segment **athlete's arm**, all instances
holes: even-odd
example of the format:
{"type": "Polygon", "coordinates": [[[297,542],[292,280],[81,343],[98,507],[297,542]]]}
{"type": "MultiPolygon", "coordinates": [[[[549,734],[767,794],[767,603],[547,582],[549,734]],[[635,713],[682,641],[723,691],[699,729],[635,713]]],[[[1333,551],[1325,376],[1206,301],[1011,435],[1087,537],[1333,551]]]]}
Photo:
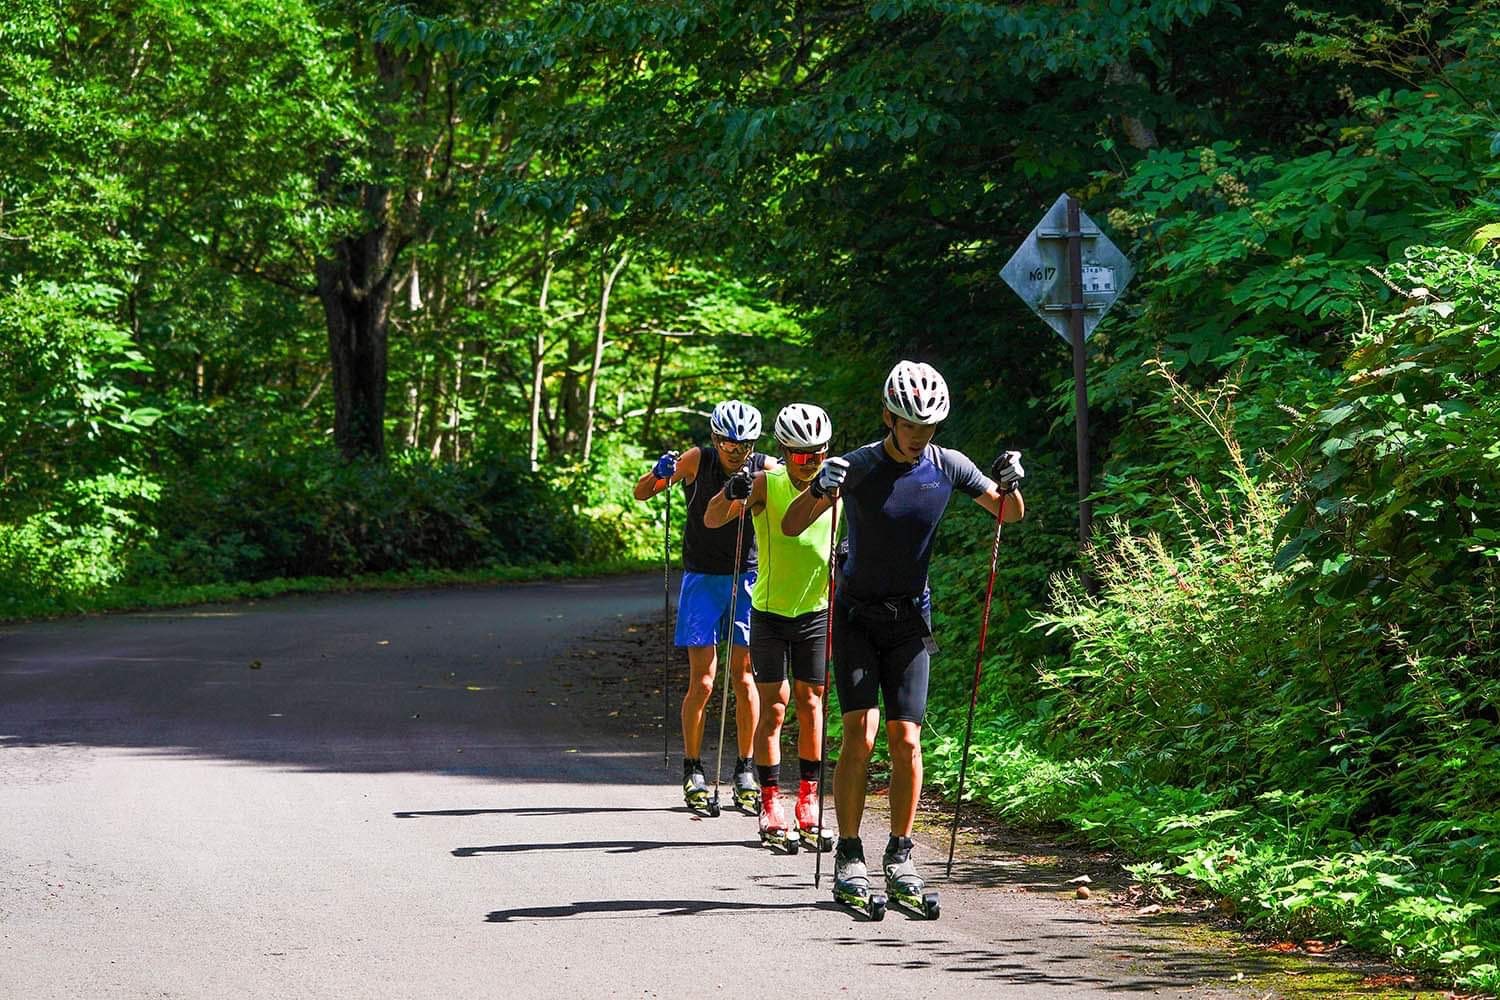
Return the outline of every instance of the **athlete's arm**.
{"type": "MultiPolygon", "coordinates": [[[[722,489],[709,500],[703,518],[704,527],[715,529],[733,521],[747,506],[746,502],[730,499],[722,489]]],[[[758,514],[764,509],[766,496],[765,473],[756,473],[752,480],[751,493],[748,502],[748,510],[752,516],[758,514]]]]}
{"type": "Polygon", "coordinates": [[[649,500],[663,490],[679,482],[691,482],[695,479],[701,453],[701,449],[694,447],[678,458],[672,476],[666,480],[658,479],[653,470],[648,470],[638,481],[634,489],[634,498],[639,501],[649,500]]]}
{"type": "MultiPolygon", "coordinates": [[[[1013,490],[1003,494],[1005,507],[1004,523],[1010,523],[1021,520],[1025,513],[1024,498],[1019,490],[1013,490]]],[[[998,514],[1002,499],[1002,495],[997,487],[991,487],[988,491],[975,497],[975,502],[982,506],[992,515],[998,514]]]]}
{"type": "Polygon", "coordinates": [[[782,533],[789,537],[797,537],[821,516],[831,505],[839,493],[835,492],[826,497],[815,497],[810,489],[803,491],[790,503],[781,523],[782,533]]]}

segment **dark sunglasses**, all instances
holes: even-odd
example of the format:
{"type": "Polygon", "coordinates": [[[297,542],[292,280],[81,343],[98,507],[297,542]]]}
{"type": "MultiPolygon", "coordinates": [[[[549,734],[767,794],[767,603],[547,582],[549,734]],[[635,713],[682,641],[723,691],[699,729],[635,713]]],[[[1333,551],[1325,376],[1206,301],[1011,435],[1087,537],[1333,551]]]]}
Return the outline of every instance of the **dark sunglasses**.
{"type": "Polygon", "coordinates": [[[815,451],[808,451],[786,450],[787,460],[792,464],[801,466],[820,463],[827,454],[826,448],[815,451]]]}
{"type": "Polygon", "coordinates": [[[716,445],[723,449],[728,450],[737,451],[750,449],[755,444],[755,440],[739,441],[734,441],[715,435],[713,439],[716,445]]]}

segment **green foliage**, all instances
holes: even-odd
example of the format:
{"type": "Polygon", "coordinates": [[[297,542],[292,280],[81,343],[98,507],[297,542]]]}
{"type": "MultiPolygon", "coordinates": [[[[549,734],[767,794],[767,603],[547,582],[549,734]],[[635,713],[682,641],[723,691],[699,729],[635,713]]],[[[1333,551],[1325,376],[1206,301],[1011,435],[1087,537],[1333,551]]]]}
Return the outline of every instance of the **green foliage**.
{"type": "Polygon", "coordinates": [[[13,503],[52,477],[117,461],[131,450],[130,437],[149,427],[161,416],[161,410],[149,404],[134,378],[151,368],[126,331],[109,321],[109,313],[120,297],[118,290],[102,285],[15,284],[0,290],[0,498],[13,503]]]}
{"type": "MultiPolygon", "coordinates": [[[[1169,446],[1190,432],[1178,421],[1189,416],[1219,455],[1215,474],[1227,485],[1212,492],[1188,483],[1189,500],[1170,503],[1171,524],[1155,532],[1116,519],[1090,560],[1101,589],[1090,594],[1070,575],[1059,575],[1038,627],[1069,637],[1068,650],[1041,667],[1047,737],[1004,716],[980,729],[975,790],[1009,816],[1064,821],[1087,837],[1153,860],[1148,881],[1171,871],[1232,902],[1241,919],[1280,934],[1336,937],[1477,986],[1492,983],[1500,945],[1495,814],[1500,810],[1495,555],[1484,541],[1493,524],[1495,400],[1486,371],[1499,358],[1491,329],[1498,275],[1490,264],[1458,251],[1420,247],[1380,274],[1406,303],[1362,328],[1334,385],[1318,375],[1319,405],[1300,417],[1285,455],[1296,465],[1246,462],[1236,429],[1259,413],[1235,408],[1230,384],[1198,391],[1158,363],[1165,404],[1153,408],[1169,446]]],[[[951,759],[938,752],[933,767],[951,781],[951,759]]],[[[950,702],[942,726],[959,715],[950,702]]]]}
{"type": "Polygon", "coordinates": [[[18,614],[22,609],[42,603],[66,606],[82,595],[110,587],[122,579],[129,553],[153,534],[138,513],[160,498],[160,485],[136,473],[118,473],[65,483],[49,507],[16,523],[0,524],[0,608],[0,616],[18,614]]]}
{"type": "Polygon", "coordinates": [[[589,557],[590,535],[581,520],[565,515],[566,503],[547,483],[513,460],[453,466],[408,453],[389,463],[337,463],[319,452],[197,470],[177,480],[164,495],[158,522],[161,541],[138,556],[130,572],[131,580],[168,579],[190,584],[314,576],[330,577],[441,568],[462,569],[495,564],[560,563],[589,557]]]}

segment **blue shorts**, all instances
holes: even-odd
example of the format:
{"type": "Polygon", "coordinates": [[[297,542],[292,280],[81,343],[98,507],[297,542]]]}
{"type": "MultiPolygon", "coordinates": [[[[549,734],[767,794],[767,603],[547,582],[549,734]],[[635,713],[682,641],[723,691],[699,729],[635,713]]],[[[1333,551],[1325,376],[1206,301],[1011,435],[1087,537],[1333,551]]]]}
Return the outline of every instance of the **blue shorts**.
{"type": "MultiPolygon", "coordinates": [[[[683,576],[675,629],[675,646],[680,647],[716,646],[724,640],[728,624],[733,577],[727,574],[706,574],[686,570],[683,576]]],[[[757,573],[752,570],[740,575],[741,591],[736,601],[735,616],[734,645],[749,647],[751,600],[752,587],[757,573]]]]}

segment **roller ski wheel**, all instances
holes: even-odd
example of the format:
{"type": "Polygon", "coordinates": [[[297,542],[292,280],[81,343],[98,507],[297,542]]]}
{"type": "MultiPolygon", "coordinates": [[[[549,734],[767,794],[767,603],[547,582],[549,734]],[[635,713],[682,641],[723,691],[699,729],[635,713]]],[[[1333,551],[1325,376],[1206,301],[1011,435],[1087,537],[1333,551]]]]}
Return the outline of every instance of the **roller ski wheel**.
{"type": "Polygon", "coordinates": [[[763,845],[787,854],[798,854],[800,843],[793,831],[789,829],[786,817],[780,801],[778,792],[774,786],[767,786],[762,793],[759,814],[759,836],[763,845]]]}
{"type": "Polygon", "coordinates": [[[810,851],[827,852],[833,849],[835,839],[832,834],[822,831],[818,825],[817,783],[805,780],[800,783],[795,812],[798,834],[803,847],[810,851]]]}
{"type": "Polygon", "coordinates": [[[835,839],[831,834],[820,833],[815,826],[809,829],[798,828],[797,837],[802,847],[809,851],[821,853],[826,853],[832,851],[834,847],[835,839]]]}
{"type": "Polygon", "coordinates": [[[835,902],[859,912],[869,920],[877,922],[883,920],[887,907],[886,895],[872,889],[861,850],[856,846],[850,847],[847,841],[840,844],[840,850],[836,855],[833,892],[835,902]]]}
{"type": "Polygon", "coordinates": [[[914,894],[905,890],[897,891],[896,886],[888,883],[889,898],[891,903],[917,917],[927,920],[937,920],[940,916],[939,894],[935,891],[923,891],[918,894],[914,894]]]}
{"type": "Polygon", "coordinates": [[[800,843],[797,838],[788,835],[787,831],[773,831],[761,830],[760,835],[761,843],[772,850],[785,854],[794,855],[798,853],[800,848],[800,843]]]}
{"type": "Polygon", "coordinates": [[[924,880],[917,874],[915,866],[910,857],[912,842],[910,838],[894,838],[883,858],[887,892],[892,904],[922,919],[935,920],[940,916],[939,896],[936,891],[926,890],[924,880]]]}
{"type": "Polygon", "coordinates": [[[873,922],[881,922],[884,918],[888,907],[887,898],[883,893],[866,890],[862,891],[844,890],[836,886],[833,892],[835,902],[854,910],[873,922]]]}

